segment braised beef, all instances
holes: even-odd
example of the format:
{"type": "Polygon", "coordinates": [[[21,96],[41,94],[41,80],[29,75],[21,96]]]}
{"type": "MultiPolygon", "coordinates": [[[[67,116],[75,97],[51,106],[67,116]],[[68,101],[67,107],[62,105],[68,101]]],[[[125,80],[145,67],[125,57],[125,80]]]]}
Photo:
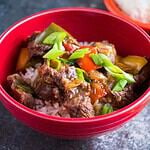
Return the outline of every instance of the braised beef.
{"type": "Polygon", "coordinates": [[[39,108],[35,107],[41,112],[45,111],[49,113],[47,114],[54,115],[52,109],[58,116],[69,117],[67,116],[76,117],[89,117],[94,116],[94,112],[90,97],[89,98],[90,92],[90,84],[86,82],[80,84],[71,89],[66,86],[68,83],[72,83],[77,77],[76,74],[75,67],[71,66],[68,66],[62,67],[60,71],[58,71],[46,65],[43,65],[38,68],[38,73],[37,77],[33,80],[33,76],[28,78],[32,80],[32,82],[27,80],[28,79],[24,77],[24,81],[28,82],[32,88],[33,88],[35,93],[38,98],[44,101],[43,107],[39,108]],[[53,108],[55,103],[58,103],[60,106],[57,108],[53,108]]]}
{"type": "Polygon", "coordinates": [[[31,57],[36,56],[40,56],[44,55],[47,51],[51,49],[51,46],[49,45],[45,45],[40,43],[38,44],[34,44],[36,43],[32,42],[28,44],[28,48],[30,52],[30,55],[31,57]]]}
{"type": "Polygon", "coordinates": [[[27,43],[27,47],[29,50],[31,59],[33,56],[40,56],[44,55],[47,51],[51,49],[53,47],[51,45],[47,45],[40,43],[35,43],[35,41],[36,37],[41,33],[39,32],[35,32],[32,34],[33,35],[29,37],[26,42],[27,43]]]}
{"type": "Polygon", "coordinates": [[[24,82],[23,81],[20,75],[16,74],[14,74],[9,76],[8,75],[7,79],[12,91],[13,95],[16,99],[17,100],[21,103],[28,107],[33,108],[35,101],[32,95],[33,94],[33,90],[31,89],[29,85],[28,85],[24,82]]]}
{"type": "Polygon", "coordinates": [[[90,89],[91,91],[90,84],[85,82],[83,83],[79,86],[77,86],[77,87],[70,90],[66,91],[66,98],[68,98],[68,100],[64,103],[66,104],[64,104],[67,109],[69,112],[72,118],[73,117],[90,117],[94,116],[94,111],[93,107],[91,103],[90,94],[90,89]]]}

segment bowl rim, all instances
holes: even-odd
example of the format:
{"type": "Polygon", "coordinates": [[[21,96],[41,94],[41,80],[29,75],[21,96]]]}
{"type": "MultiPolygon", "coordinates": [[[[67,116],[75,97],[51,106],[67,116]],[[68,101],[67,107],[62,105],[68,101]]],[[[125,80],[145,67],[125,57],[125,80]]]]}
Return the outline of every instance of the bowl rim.
{"type": "MultiPolygon", "coordinates": [[[[1,84],[0,85],[0,95],[11,104],[25,112],[36,117],[38,117],[42,119],[49,120],[56,122],[67,123],[87,123],[100,121],[104,120],[103,121],[111,118],[116,117],[126,112],[130,111],[136,107],[140,104],[144,102],[144,100],[150,97],[150,86],[140,97],[130,104],[120,109],[109,114],[97,116],[90,118],[66,118],[62,117],[52,116],[38,112],[25,106],[18,102],[12,97],[8,94],[6,90],[3,88],[1,84]]],[[[18,21],[9,27],[1,34],[0,39],[0,44],[2,43],[5,38],[6,37],[14,30],[19,26],[28,21],[40,16],[53,13],[60,12],[76,11],[85,12],[89,12],[98,14],[102,15],[101,14],[109,16],[119,20],[131,26],[141,34],[149,41],[150,41],[150,39],[148,35],[145,31],[131,23],[117,16],[107,12],[106,11],[93,8],[79,7],[65,7],[63,8],[58,8],[50,9],[38,12],[31,15],[23,18],[18,21]]]]}
{"type": "Polygon", "coordinates": [[[107,9],[114,14],[119,16],[137,25],[141,27],[145,30],[148,31],[146,30],[150,31],[150,23],[144,23],[140,21],[133,19],[124,12],[119,8],[114,0],[104,0],[104,3],[107,9]]]}

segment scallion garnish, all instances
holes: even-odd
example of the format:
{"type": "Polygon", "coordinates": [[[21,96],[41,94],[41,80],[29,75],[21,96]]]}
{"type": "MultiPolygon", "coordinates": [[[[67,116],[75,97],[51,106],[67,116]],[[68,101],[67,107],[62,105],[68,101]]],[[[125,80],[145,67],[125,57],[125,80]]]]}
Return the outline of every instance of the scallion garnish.
{"type": "Polygon", "coordinates": [[[52,61],[51,59],[50,66],[51,67],[55,69],[58,70],[61,68],[61,61],[57,59],[53,59],[52,61]]]}
{"type": "Polygon", "coordinates": [[[118,80],[124,79],[128,81],[128,83],[136,82],[135,81],[133,77],[134,76],[130,74],[125,72],[117,66],[112,63],[106,55],[102,54],[92,54],[91,57],[95,64],[98,65],[102,66],[114,77],[118,80]]]}
{"type": "Polygon", "coordinates": [[[102,108],[101,113],[102,115],[107,114],[113,112],[113,108],[108,102],[106,105],[105,103],[103,107],[102,108]]]}
{"type": "Polygon", "coordinates": [[[84,76],[85,71],[79,68],[76,68],[76,73],[79,80],[84,81],[85,81],[84,76]]]}
{"type": "Polygon", "coordinates": [[[75,63],[75,61],[73,60],[68,60],[63,58],[59,58],[60,61],[64,64],[74,65],[75,63]]]}
{"type": "Polygon", "coordinates": [[[79,49],[74,52],[74,54],[73,52],[69,58],[69,60],[80,59],[78,58],[83,58],[85,54],[89,51],[89,48],[82,48],[84,49],[79,49]]]}
{"type": "Polygon", "coordinates": [[[63,41],[67,34],[64,32],[55,32],[49,35],[49,36],[44,39],[43,43],[46,44],[53,44],[53,48],[42,57],[45,58],[46,58],[50,60],[53,59],[55,59],[60,56],[64,54],[65,53],[64,48],[62,44],[63,41]]]}
{"type": "Polygon", "coordinates": [[[118,81],[115,85],[112,90],[115,91],[119,92],[123,90],[127,83],[127,80],[123,79],[122,79],[118,81]]]}

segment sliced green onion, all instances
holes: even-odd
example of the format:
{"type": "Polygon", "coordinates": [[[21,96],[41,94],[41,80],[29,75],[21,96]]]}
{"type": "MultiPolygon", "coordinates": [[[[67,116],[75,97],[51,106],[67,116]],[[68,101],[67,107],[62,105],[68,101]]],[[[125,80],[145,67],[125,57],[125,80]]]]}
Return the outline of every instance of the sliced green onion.
{"type": "Polygon", "coordinates": [[[102,60],[99,56],[98,54],[91,54],[90,56],[95,64],[98,65],[102,66],[103,65],[103,61],[102,60]]]}
{"type": "Polygon", "coordinates": [[[113,108],[108,102],[106,105],[105,103],[103,107],[102,108],[101,113],[102,115],[107,114],[113,112],[113,108]]]}
{"type": "Polygon", "coordinates": [[[134,78],[132,77],[134,76],[130,74],[125,72],[122,70],[117,66],[112,63],[106,55],[102,54],[92,54],[91,57],[95,64],[102,66],[114,77],[118,80],[123,79],[127,80],[129,84],[130,83],[135,82],[134,78]]]}
{"type": "Polygon", "coordinates": [[[62,44],[63,41],[66,36],[66,33],[64,32],[55,32],[49,35],[49,36],[44,39],[43,43],[46,44],[54,44],[52,49],[46,53],[43,57],[44,58],[46,58],[50,60],[53,59],[55,59],[60,56],[64,54],[65,52],[64,53],[64,48],[62,44]]]}
{"type": "Polygon", "coordinates": [[[43,44],[54,44],[57,37],[57,33],[59,32],[56,32],[52,33],[43,40],[43,44]]]}
{"type": "Polygon", "coordinates": [[[44,31],[37,36],[34,42],[37,43],[41,43],[46,37],[52,33],[57,32],[64,32],[68,35],[66,36],[71,36],[67,31],[58,25],[54,23],[51,23],[44,31]]]}
{"type": "Polygon", "coordinates": [[[64,54],[66,52],[59,50],[51,49],[50,51],[43,56],[43,58],[46,58],[50,60],[55,59],[60,56],[64,54]]]}
{"type": "Polygon", "coordinates": [[[91,83],[93,81],[85,74],[84,73],[84,78],[86,82],[91,83]]]}
{"type": "Polygon", "coordinates": [[[46,62],[47,66],[50,66],[50,60],[47,59],[46,62]]]}
{"type": "Polygon", "coordinates": [[[52,33],[43,40],[43,43],[46,44],[54,44],[56,42],[60,42],[64,40],[64,38],[68,35],[64,32],[54,32],[52,33]]]}
{"type": "Polygon", "coordinates": [[[34,92],[32,88],[28,85],[25,83],[24,83],[20,80],[16,80],[16,88],[20,89],[25,92],[33,94],[34,92]]]}
{"type": "Polygon", "coordinates": [[[51,60],[50,65],[51,67],[57,70],[59,70],[61,68],[61,64],[60,60],[56,59],[52,59],[54,60],[51,60]]]}
{"type": "Polygon", "coordinates": [[[63,58],[59,58],[60,61],[64,64],[74,65],[75,63],[75,61],[73,60],[68,60],[63,58]]]}
{"type": "MultiPolygon", "coordinates": [[[[117,71],[113,72],[114,69],[113,66],[104,66],[104,67],[112,76],[118,80],[123,79],[127,80],[129,84],[130,83],[135,82],[134,77],[133,79],[133,75],[127,73],[122,70],[121,72],[115,72],[117,71]]],[[[115,65],[114,64],[114,66],[115,66],[115,65]]],[[[118,68],[119,68],[119,67],[118,66],[118,68]]]]}
{"type": "Polygon", "coordinates": [[[85,81],[84,76],[85,71],[79,68],[76,68],[76,73],[78,77],[79,80],[84,81],[85,81]]]}
{"type": "Polygon", "coordinates": [[[122,79],[118,81],[115,85],[112,90],[115,91],[119,92],[123,90],[127,83],[127,80],[123,79],[122,79]]]}
{"type": "Polygon", "coordinates": [[[69,60],[80,59],[78,58],[83,58],[85,54],[89,51],[89,48],[82,48],[84,49],[79,49],[77,50],[73,53],[72,54],[69,58],[69,60]]]}

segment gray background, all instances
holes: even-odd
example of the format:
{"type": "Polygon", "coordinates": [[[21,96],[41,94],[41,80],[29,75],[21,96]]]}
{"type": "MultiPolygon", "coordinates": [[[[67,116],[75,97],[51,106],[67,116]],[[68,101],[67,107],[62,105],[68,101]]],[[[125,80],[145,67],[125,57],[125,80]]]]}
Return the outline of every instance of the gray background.
{"type": "MultiPolygon", "coordinates": [[[[150,150],[150,105],[145,108],[140,114],[131,121],[125,125],[120,129],[109,134],[95,138],[88,139],[84,140],[66,140],[58,139],[46,136],[36,132],[20,123],[13,117],[10,114],[0,103],[0,150],[150,150]]],[[[23,17],[42,10],[50,8],[62,7],[71,6],[81,6],[94,7],[98,8],[105,9],[104,5],[102,0],[0,0],[0,34],[10,25],[19,19],[23,17]]]]}

